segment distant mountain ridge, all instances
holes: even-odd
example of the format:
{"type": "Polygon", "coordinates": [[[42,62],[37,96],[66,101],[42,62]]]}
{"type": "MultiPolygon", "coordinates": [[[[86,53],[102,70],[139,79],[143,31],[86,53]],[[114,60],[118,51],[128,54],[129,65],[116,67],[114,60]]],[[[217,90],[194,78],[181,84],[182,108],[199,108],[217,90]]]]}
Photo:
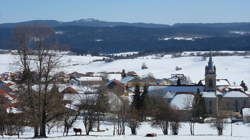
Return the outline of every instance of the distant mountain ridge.
{"type": "Polygon", "coordinates": [[[148,23],[134,23],[101,21],[96,19],[82,19],[68,22],[62,22],[54,20],[35,20],[16,23],[8,23],[0,24],[0,49],[14,49],[12,38],[13,28],[18,25],[27,24],[44,24],[52,27],[56,33],[56,37],[60,44],[66,45],[73,51],[81,53],[111,53],[135,51],[144,52],[148,52],[191,51],[199,51],[220,50],[243,51],[250,50],[250,22],[242,23],[180,23],[172,25],[168,25],[148,23]]]}
{"type": "Polygon", "coordinates": [[[21,22],[13,23],[6,23],[0,24],[0,27],[14,27],[18,25],[29,24],[42,24],[54,27],[65,26],[81,26],[98,27],[107,27],[124,26],[142,27],[149,28],[160,28],[169,27],[169,25],[160,24],[148,23],[137,23],[119,22],[113,22],[103,21],[96,19],[92,18],[89,18],[85,19],[81,19],[67,22],[63,22],[55,20],[33,20],[21,22]]]}

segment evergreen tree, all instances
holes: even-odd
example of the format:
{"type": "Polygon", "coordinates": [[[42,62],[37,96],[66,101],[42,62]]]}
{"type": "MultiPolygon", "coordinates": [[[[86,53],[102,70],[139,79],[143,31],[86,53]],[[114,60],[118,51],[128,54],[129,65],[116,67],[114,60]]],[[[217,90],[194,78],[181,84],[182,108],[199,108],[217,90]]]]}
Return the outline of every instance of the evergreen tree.
{"type": "Polygon", "coordinates": [[[248,89],[248,88],[243,80],[242,79],[240,86],[243,87],[244,91],[247,91],[248,89]]]}
{"type": "Polygon", "coordinates": [[[121,75],[122,79],[126,77],[127,76],[125,70],[123,68],[121,75]]]}
{"type": "Polygon", "coordinates": [[[180,86],[181,84],[181,79],[179,77],[177,80],[177,85],[180,86]]]}
{"type": "Polygon", "coordinates": [[[141,95],[140,88],[139,84],[136,84],[134,91],[134,94],[132,104],[133,108],[137,110],[140,110],[141,106],[141,98],[140,95],[141,97],[140,93],[141,95]]]}
{"type": "Polygon", "coordinates": [[[145,113],[147,112],[148,108],[148,103],[150,99],[149,100],[148,93],[148,87],[146,84],[143,88],[143,91],[140,97],[140,108],[141,106],[140,110],[141,118],[139,119],[144,120],[145,118],[145,113]]]}
{"type": "Polygon", "coordinates": [[[199,89],[197,89],[197,93],[196,91],[193,102],[192,116],[194,120],[200,120],[201,117],[203,119],[204,118],[206,114],[206,110],[205,101],[201,94],[199,89]]]}

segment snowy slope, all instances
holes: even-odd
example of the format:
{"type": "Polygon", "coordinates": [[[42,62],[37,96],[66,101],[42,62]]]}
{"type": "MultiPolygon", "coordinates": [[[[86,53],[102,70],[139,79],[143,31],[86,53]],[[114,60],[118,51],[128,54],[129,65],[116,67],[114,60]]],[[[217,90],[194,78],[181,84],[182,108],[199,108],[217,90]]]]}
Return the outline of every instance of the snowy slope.
{"type": "MultiPolygon", "coordinates": [[[[201,57],[184,57],[176,58],[164,57],[160,59],[155,59],[152,55],[147,57],[142,57],[134,59],[128,59],[118,60],[110,63],[98,62],[92,63],[87,65],[83,65],[71,66],[65,69],[69,72],[77,71],[84,72],[94,71],[95,72],[100,72],[104,71],[111,72],[121,71],[123,68],[127,71],[134,71],[141,75],[146,75],[151,72],[156,78],[165,78],[170,77],[171,74],[176,73],[182,73],[190,77],[194,82],[198,82],[199,80],[204,79],[205,67],[208,61],[201,61],[201,57]],[[149,68],[145,70],[141,70],[142,63],[145,63],[149,68]],[[178,71],[175,70],[176,65],[182,68],[182,70],[178,71]]],[[[238,85],[242,79],[250,86],[250,80],[249,76],[250,70],[250,59],[246,58],[242,56],[223,56],[225,57],[219,56],[221,57],[214,57],[214,62],[217,68],[217,78],[223,78],[221,79],[228,78],[232,85],[235,81],[238,85]]],[[[79,63],[82,61],[79,59],[79,63]]]]}
{"type": "MultiPolygon", "coordinates": [[[[127,71],[134,71],[141,75],[146,75],[151,73],[157,78],[168,78],[171,74],[178,73],[182,73],[190,77],[191,81],[197,82],[202,79],[204,79],[205,66],[207,63],[207,61],[202,61],[202,58],[197,56],[189,57],[185,57],[171,58],[169,55],[159,58],[153,55],[151,56],[141,57],[134,59],[126,59],[118,60],[108,63],[102,61],[92,62],[95,60],[100,60],[104,57],[82,56],[67,56],[69,55],[63,57],[63,62],[62,63],[64,67],[59,70],[64,70],[67,72],[72,72],[76,71],[85,73],[86,72],[104,72],[102,71],[111,72],[121,72],[123,68],[127,71]],[[145,63],[149,69],[141,70],[142,63],[145,63]],[[175,70],[176,66],[180,67],[183,69],[178,71],[175,70]]],[[[250,59],[246,57],[242,56],[220,56],[216,57],[213,57],[213,59],[217,69],[217,78],[227,78],[232,84],[236,81],[236,84],[240,84],[241,79],[245,81],[247,85],[250,85],[250,80],[249,76],[250,70],[250,59]]],[[[17,67],[16,67],[14,62],[16,57],[8,54],[0,54],[0,72],[15,71],[17,67]]]]}

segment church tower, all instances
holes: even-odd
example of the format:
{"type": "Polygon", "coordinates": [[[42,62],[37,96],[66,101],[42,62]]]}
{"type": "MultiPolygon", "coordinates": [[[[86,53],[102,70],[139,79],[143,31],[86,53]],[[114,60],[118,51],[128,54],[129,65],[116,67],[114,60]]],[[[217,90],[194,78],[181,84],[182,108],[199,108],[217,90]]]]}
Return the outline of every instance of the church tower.
{"type": "Polygon", "coordinates": [[[210,51],[210,55],[209,59],[208,64],[205,68],[205,91],[215,91],[216,89],[216,68],[213,63],[212,57],[212,53],[210,51]]]}

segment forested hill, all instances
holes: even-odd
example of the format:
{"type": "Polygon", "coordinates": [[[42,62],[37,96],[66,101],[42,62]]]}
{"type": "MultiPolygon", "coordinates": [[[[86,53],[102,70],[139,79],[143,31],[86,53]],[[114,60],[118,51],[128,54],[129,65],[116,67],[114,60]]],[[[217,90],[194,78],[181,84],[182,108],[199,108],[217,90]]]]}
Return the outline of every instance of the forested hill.
{"type": "Polygon", "coordinates": [[[176,24],[171,26],[167,25],[157,24],[133,23],[117,22],[106,22],[93,19],[87,19],[85,20],[81,20],[69,22],[60,22],[52,20],[26,21],[28,22],[16,23],[0,24],[0,49],[13,49],[12,32],[15,26],[22,24],[45,24],[54,28],[58,41],[69,48],[73,51],[84,53],[108,53],[130,51],[148,51],[152,52],[173,51],[186,51],[213,50],[250,50],[250,23],[223,23],[201,24],[196,23],[182,24],[176,24]]]}

